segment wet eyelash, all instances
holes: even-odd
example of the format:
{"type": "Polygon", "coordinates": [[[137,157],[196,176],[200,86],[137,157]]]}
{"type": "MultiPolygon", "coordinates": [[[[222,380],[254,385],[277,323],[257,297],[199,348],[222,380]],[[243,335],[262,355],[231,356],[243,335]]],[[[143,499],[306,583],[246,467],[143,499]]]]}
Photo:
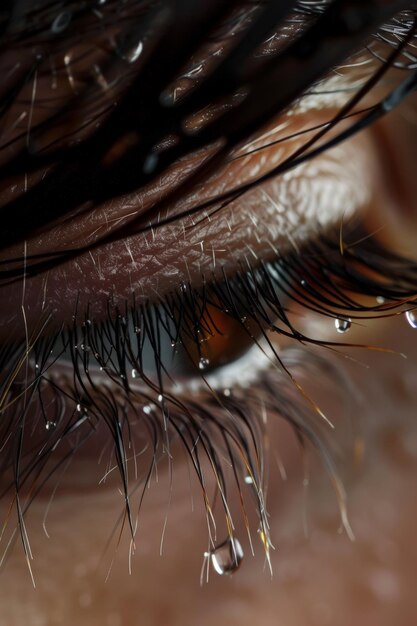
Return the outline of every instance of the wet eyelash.
{"type": "MultiPolygon", "coordinates": [[[[25,511],[46,485],[104,425],[108,434],[102,448],[119,472],[131,534],[135,537],[136,515],[132,503],[138,496],[138,512],[157,464],[175,443],[181,443],[200,484],[206,509],[209,539],[208,558],[220,550],[229,553],[231,571],[239,566],[242,556],[228,497],[228,477],[231,469],[250,540],[252,541],[247,509],[249,492],[254,497],[259,523],[259,535],[268,560],[271,546],[265,497],[264,412],[274,419],[284,419],[292,426],[302,447],[309,445],[318,451],[336,487],[343,523],[350,534],[342,488],[331,438],[331,416],[325,416],[292,374],[287,352],[281,353],[270,340],[270,331],[290,338],[298,345],[324,346],[334,351],[347,343],[316,340],[298,329],[290,309],[295,304],[340,323],[339,329],[347,331],[356,320],[388,316],[412,310],[417,294],[417,264],[389,252],[366,234],[358,224],[345,225],[343,237],[337,229],[306,244],[301,251],[253,266],[246,260],[234,276],[208,280],[198,290],[188,283],[153,304],[126,303],[125,311],[110,309],[108,319],[99,323],[75,311],[73,326],[52,337],[36,338],[33,343],[2,347],[0,357],[2,375],[0,412],[2,419],[0,442],[4,474],[11,477],[0,496],[4,500],[12,489],[12,500],[18,504],[18,521],[23,534],[25,511]],[[201,336],[218,331],[209,309],[219,311],[239,323],[268,359],[268,367],[260,374],[254,391],[212,386],[204,371],[200,371],[205,398],[201,403],[185,384],[178,396],[170,385],[168,358],[161,355],[161,332],[168,333],[173,347],[192,344],[201,356],[201,336]],[[152,452],[148,471],[131,482],[128,469],[136,453],[135,428],[139,426],[152,452]],[[151,379],[142,359],[145,341],[151,346],[157,376],[151,379]],[[217,496],[207,492],[203,458],[208,460],[217,485],[217,496]],[[218,535],[219,507],[229,533],[226,543],[218,535]],[[69,360],[58,374],[54,369],[64,353],[69,360]],[[30,495],[23,505],[19,502],[22,488],[30,495]],[[31,437],[37,428],[42,434],[30,445],[31,437]],[[65,452],[54,461],[54,451],[61,448],[65,452]]],[[[327,370],[325,357],[303,350],[302,361],[316,371],[327,370]]]]}
{"type": "MultiPolygon", "coordinates": [[[[240,550],[229,503],[228,472],[232,472],[248,531],[246,493],[254,497],[259,521],[259,535],[267,556],[271,547],[265,498],[264,437],[263,411],[287,421],[294,427],[301,445],[311,444],[321,454],[324,464],[335,480],[343,521],[348,532],[342,484],[338,480],[337,468],[327,422],[291,376],[290,358],[271,346],[273,365],[262,373],[255,390],[210,390],[201,404],[191,395],[178,401],[162,380],[164,363],[159,351],[159,337],[162,327],[173,329],[172,343],[194,342],[196,350],[200,351],[199,334],[214,330],[208,309],[209,304],[237,321],[263,349],[268,343],[268,329],[289,336],[297,344],[338,348],[342,343],[320,341],[306,335],[295,326],[288,310],[292,304],[320,313],[348,327],[352,320],[390,315],[409,310],[416,295],[416,264],[390,254],[360,231],[346,229],[343,238],[335,232],[305,246],[300,257],[294,254],[255,266],[245,262],[234,277],[224,276],[224,280],[208,280],[200,290],[189,285],[151,305],[130,304],[116,315],[109,304],[109,319],[100,325],[76,315],[73,328],[64,330],[57,336],[1,348],[0,427],[0,448],[4,472],[11,480],[0,495],[4,499],[11,494],[11,503],[16,505],[19,528],[26,553],[31,554],[23,521],[27,508],[46,482],[57,475],[104,423],[108,431],[107,442],[103,449],[119,472],[125,501],[125,511],[133,537],[136,526],[133,496],[140,491],[138,511],[157,464],[175,442],[181,442],[200,483],[206,508],[209,538],[208,556],[227,545],[231,571],[240,564],[240,550]],[[130,457],[136,454],[134,429],[136,421],[145,429],[152,454],[148,472],[132,484],[129,474],[130,457]],[[151,339],[157,373],[157,383],[151,381],[141,363],[141,340],[134,347],[129,330],[133,327],[151,339]],[[71,354],[67,376],[55,374],[55,362],[62,350],[61,344],[71,354]],[[217,495],[209,494],[203,468],[203,457],[208,459],[217,484],[217,495]],[[225,522],[228,537],[226,545],[216,530],[218,507],[225,522]],[[137,390],[128,375],[133,369],[146,389],[137,390]],[[40,427],[42,436],[31,445],[30,433],[40,427]],[[94,362],[101,368],[99,386],[95,377],[94,362]],[[54,452],[62,448],[65,453],[55,461],[54,452]],[[249,330],[249,322],[253,323],[260,333],[249,330]],[[27,501],[22,495],[29,486],[27,501]],[[361,296],[376,300],[363,302],[361,296]]],[[[324,357],[303,352],[303,366],[311,360],[312,371],[326,370],[324,357]]],[[[414,15],[400,34],[403,40],[411,36],[414,20],[414,15]]],[[[317,2],[312,5],[320,14],[330,2],[317,2]]],[[[307,11],[310,3],[299,2],[300,7],[307,11]]]]}

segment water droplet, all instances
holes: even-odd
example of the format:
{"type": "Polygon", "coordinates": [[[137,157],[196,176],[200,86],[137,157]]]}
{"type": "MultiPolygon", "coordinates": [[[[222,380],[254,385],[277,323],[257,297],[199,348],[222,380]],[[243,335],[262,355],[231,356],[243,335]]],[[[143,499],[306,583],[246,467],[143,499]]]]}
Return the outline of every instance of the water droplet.
{"type": "Polygon", "coordinates": [[[125,58],[128,63],[133,63],[138,59],[141,54],[143,50],[143,42],[139,40],[139,43],[132,48],[126,55],[124,55],[125,58]]]}
{"type": "Polygon", "coordinates": [[[163,396],[164,395],[160,394],[158,396],[158,401],[161,402],[163,401],[163,396]]]}
{"type": "Polygon", "coordinates": [[[58,15],[54,20],[51,27],[51,31],[55,34],[60,33],[68,27],[71,21],[72,17],[72,13],[69,11],[64,11],[58,15]]]}
{"type": "Polygon", "coordinates": [[[205,555],[210,557],[213,568],[216,572],[218,574],[222,576],[232,574],[237,571],[242,561],[244,554],[240,542],[234,537],[230,537],[225,541],[205,555]]]}
{"type": "Polygon", "coordinates": [[[148,415],[152,413],[154,409],[154,405],[148,404],[150,405],[145,405],[143,408],[143,412],[148,415]]]}
{"type": "Polygon", "coordinates": [[[228,397],[232,394],[231,393],[230,389],[226,388],[223,392],[226,397],[228,397]]]}
{"type": "Polygon", "coordinates": [[[48,420],[45,424],[45,429],[49,431],[53,431],[56,427],[57,426],[56,422],[48,420]]]}
{"type": "Polygon", "coordinates": [[[386,301],[386,299],[385,298],[381,296],[377,296],[376,298],[376,302],[381,305],[385,303],[386,301]]]}
{"type": "Polygon", "coordinates": [[[83,408],[81,404],[79,402],[76,406],[76,410],[79,412],[82,412],[83,408]]]}
{"type": "Polygon", "coordinates": [[[248,475],[246,477],[245,475],[244,481],[246,484],[251,485],[254,483],[252,476],[248,475]]]}
{"type": "Polygon", "coordinates": [[[347,332],[350,330],[352,323],[350,318],[337,318],[339,319],[335,319],[335,327],[337,331],[337,332],[342,334],[347,332]]]}
{"type": "Polygon", "coordinates": [[[91,348],[90,347],[88,344],[81,344],[81,350],[83,350],[85,352],[89,352],[91,348]]]}
{"type": "Polygon", "coordinates": [[[40,367],[38,363],[35,364],[35,369],[39,369],[40,367]]]}
{"type": "Polygon", "coordinates": [[[198,365],[200,370],[204,370],[208,367],[210,363],[209,359],[202,357],[201,357],[199,361],[199,365],[198,365]]]}
{"type": "Polygon", "coordinates": [[[417,329],[417,315],[415,311],[407,311],[405,314],[407,321],[409,324],[413,329],[417,329]]]}
{"type": "Polygon", "coordinates": [[[132,369],[131,374],[132,378],[137,378],[138,376],[138,371],[136,369],[132,369]]]}
{"type": "Polygon", "coordinates": [[[140,334],[141,330],[139,326],[135,326],[134,329],[135,334],[140,334]]]}

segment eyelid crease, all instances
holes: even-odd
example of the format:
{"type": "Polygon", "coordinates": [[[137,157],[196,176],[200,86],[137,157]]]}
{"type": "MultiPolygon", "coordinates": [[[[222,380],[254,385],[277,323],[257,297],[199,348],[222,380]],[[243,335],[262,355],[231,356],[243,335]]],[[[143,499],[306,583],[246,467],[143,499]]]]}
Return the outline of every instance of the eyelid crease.
{"type": "MultiPolygon", "coordinates": [[[[137,235],[123,242],[98,249],[94,254],[84,253],[66,266],[62,265],[46,274],[26,279],[24,303],[29,326],[48,310],[54,310],[54,324],[59,325],[73,315],[76,300],[80,311],[89,306],[92,314],[106,316],[109,298],[122,305],[133,291],[140,301],[154,299],[184,281],[199,284],[202,275],[220,274],[224,269],[231,275],[240,261],[246,257],[261,259],[273,255],[275,249],[284,253],[326,228],[367,209],[374,186],[372,175],[374,168],[371,152],[361,138],[359,144],[343,145],[316,161],[307,163],[299,169],[254,191],[218,215],[190,231],[185,229],[193,224],[192,219],[175,227],[163,228],[147,235],[137,235]]],[[[15,311],[22,298],[21,284],[16,283],[2,288],[8,311],[15,311]]],[[[2,333],[16,327],[16,320],[11,324],[3,316],[2,333]]],[[[203,197],[210,193],[210,186],[202,186],[200,192],[203,197]]],[[[229,173],[234,178],[236,170],[234,165],[229,173]]],[[[56,241],[56,236],[50,236],[49,241],[56,241]]]]}

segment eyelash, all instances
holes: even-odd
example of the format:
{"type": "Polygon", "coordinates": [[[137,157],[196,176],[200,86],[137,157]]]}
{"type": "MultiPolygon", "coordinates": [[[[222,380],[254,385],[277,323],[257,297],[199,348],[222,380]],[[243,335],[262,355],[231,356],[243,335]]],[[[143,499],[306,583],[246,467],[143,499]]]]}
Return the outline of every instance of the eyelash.
{"type": "MultiPolygon", "coordinates": [[[[182,442],[202,487],[207,514],[210,550],[223,544],[216,535],[215,509],[216,495],[209,497],[200,457],[207,456],[216,480],[230,541],[236,541],[229,504],[226,477],[229,466],[233,468],[237,491],[244,502],[245,478],[250,478],[248,489],[255,495],[261,540],[267,556],[271,547],[264,497],[263,439],[265,428],[260,415],[259,396],[263,401],[263,409],[288,421],[294,428],[301,445],[309,443],[318,451],[336,483],[342,518],[345,514],[342,487],[338,480],[326,424],[319,409],[292,377],[284,355],[273,349],[274,362],[258,379],[256,392],[224,394],[214,389],[200,405],[193,397],[179,401],[161,384],[152,387],[141,365],[141,344],[133,346],[126,329],[132,325],[143,329],[140,340],[154,328],[154,359],[161,364],[162,358],[158,351],[158,335],[167,316],[174,324],[173,342],[194,342],[196,350],[200,350],[198,335],[212,325],[207,309],[208,303],[246,328],[251,320],[268,345],[267,329],[289,336],[299,344],[324,346],[333,350],[345,344],[321,341],[305,335],[292,324],[287,308],[293,304],[335,320],[388,316],[406,310],[416,296],[417,269],[415,264],[388,253],[356,225],[344,226],[344,240],[354,243],[341,245],[340,231],[322,234],[297,253],[255,266],[243,264],[235,276],[220,281],[210,280],[199,290],[189,284],[152,305],[127,304],[124,312],[109,311],[109,318],[101,325],[75,315],[73,328],[53,337],[37,339],[29,348],[24,344],[0,347],[1,384],[0,389],[0,447],[3,465],[0,475],[12,469],[12,480],[0,493],[0,500],[10,492],[18,505],[19,524],[25,549],[23,515],[43,486],[94,432],[99,421],[106,424],[119,471],[132,535],[135,527],[130,501],[135,490],[141,488],[143,495],[165,444],[169,451],[170,437],[182,442]],[[130,433],[133,415],[145,426],[153,452],[153,460],[142,484],[130,485],[127,474],[127,451],[135,448],[130,433]],[[26,455],[22,455],[23,437],[30,438],[32,425],[26,423],[30,409],[43,428],[43,436],[26,455]],[[59,343],[68,348],[71,355],[70,374],[63,383],[54,368],[60,355],[54,352],[59,343]],[[91,372],[93,357],[103,370],[100,376],[112,379],[112,387],[102,384],[97,388],[91,372]],[[134,369],[148,390],[137,391],[129,382],[128,369],[134,369]],[[103,335],[117,357],[117,368],[109,367],[103,335]],[[69,445],[68,453],[53,465],[53,452],[66,441],[69,445]],[[56,416],[51,420],[42,400],[52,393],[56,416]],[[351,295],[385,298],[384,304],[365,304],[351,295]],[[31,496],[21,511],[18,493],[28,484],[31,496]],[[65,419],[65,408],[71,404],[74,408],[69,419],[65,419]],[[88,351],[81,349],[81,344],[95,344],[95,348],[88,351]],[[23,383],[18,381],[21,373],[25,374],[23,383]]],[[[321,357],[303,352],[303,364],[310,358],[315,369],[321,368],[321,357]]],[[[235,553],[232,569],[240,564],[235,553]]],[[[252,343],[260,343],[256,336],[251,336],[252,343]]]]}
{"type": "MultiPolygon", "coordinates": [[[[237,490],[244,503],[245,482],[249,482],[256,501],[260,536],[268,559],[271,545],[264,499],[263,442],[265,428],[260,415],[259,396],[264,410],[288,421],[294,429],[301,446],[309,444],[318,451],[336,486],[342,518],[348,531],[343,499],[343,490],[332,455],[327,418],[292,375],[285,359],[270,341],[268,330],[283,335],[303,345],[323,346],[334,350],[349,344],[315,339],[298,330],[291,318],[291,304],[336,320],[357,320],[388,316],[409,310],[416,295],[417,265],[388,251],[365,233],[360,224],[352,222],[344,226],[343,239],[340,230],[321,234],[298,251],[254,266],[246,262],[233,277],[207,281],[200,290],[188,284],[152,305],[129,303],[123,312],[109,310],[108,319],[101,324],[75,313],[72,329],[35,340],[28,353],[26,344],[3,347],[0,354],[0,366],[3,376],[1,389],[3,424],[0,436],[4,474],[14,466],[14,478],[0,495],[3,499],[12,487],[17,499],[22,486],[29,486],[30,497],[26,508],[60,467],[66,462],[92,437],[100,421],[108,427],[107,446],[110,440],[122,483],[131,532],[134,536],[134,521],[129,501],[141,482],[132,487],[127,477],[128,451],[135,450],[132,428],[137,419],[146,432],[153,452],[151,464],[143,485],[142,498],[164,446],[169,450],[171,440],[180,440],[200,481],[204,495],[209,533],[210,555],[227,544],[217,542],[214,510],[201,467],[201,455],[207,456],[215,477],[229,534],[227,545],[236,569],[240,562],[226,487],[226,470],[232,466],[237,490]],[[262,372],[256,384],[256,393],[210,388],[203,402],[197,402],[191,392],[186,400],[177,398],[162,378],[168,364],[160,351],[160,332],[169,332],[173,347],[192,343],[195,350],[201,351],[201,337],[217,330],[208,309],[216,309],[239,323],[262,351],[261,338],[272,356],[270,366],[262,372]],[[146,338],[151,343],[158,381],[151,381],[141,359],[146,338]],[[22,455],[23,431],[33,437],[34,424],[43,429],[43,435],[29,453],[22,455]],[[69,375],[54,374],[63,353],[70,354],[69,375]],[[69,447],[66,454],[53,464],[53,452],[64,445],[69,447]],[[133,369],[141,387],[131,385],[129,373],[133,369]],[[24,383],[18,383],[19,372],[26,370],[24,383]],[[100,365],[100,385],[96,383],[95,372],[100,365]],[[112,386],[103,382],[107,376],[112,386]]],[[[315,368],[320,368],[320,357],[305,354],[303,349],[303,362],[310,360],[315,368]]]]}

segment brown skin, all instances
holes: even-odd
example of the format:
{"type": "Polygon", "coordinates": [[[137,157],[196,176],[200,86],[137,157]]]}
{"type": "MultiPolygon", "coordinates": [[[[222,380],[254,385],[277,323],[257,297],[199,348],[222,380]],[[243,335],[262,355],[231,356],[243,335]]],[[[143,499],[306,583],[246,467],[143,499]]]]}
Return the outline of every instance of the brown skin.
{"type": "MultiPolygon", "coordinates": [[[[34,503],[27,520],[33,554],[36,586],[33,590],[20,544],[16,545],[2,574],[0,590],[0,622],[13,626],[27,624],[134,625],[180,625],[228,623],[276,625],[295,626],[368,624],[412,626],[417,606],[413,574],[416,560],[414,491],[417,468],[417,428],[414,419],[417,353],[414,334],[401,317],[386,323],[378,323],[385,344],[408,353],[407,361],[398,356],[356,351],[352,354],[370,366],[368,370],[346,360],[346,366],[364,397],[360,412],[360,427],[365,443],[365,458],[361,467],[346,469],[349,519],[357,540],[353,543],[338,531],[340,523],[334,494],[319,463],[312,461],[311,486],[303,493],[300,455],[287,429],[271,432],[271,443],[281,451],[289,479],[284,484],[272,463],[268,503],[271,516],[271,536],[277,551],[272,552],[273,579],[264,567],[262,549],[253,526],[256,556],[251,558],[241,522],[236,531],[247,553],[240,570],[232,578],[221,578],[211,571],[209,583],[199,587],[200,569],[207,539],[205,520],[196,483],[190,490],[187,466],[179,453],[174,464],[174,492],[168,516],[163,558],[158,554],[167,501],[168,487],[166,472],[160,467],[160,480],[146,495],[137,538],[137,552],[132,561],[132,576],[128,571],[129,533],[125,532],[117,552],[115,538],[102,559],[105,545],[122,505],[113,488],[65,496],[57,494],[47,520],[48,540],[41,528],[47,502],[34,503]],[[307,517],[308,535],[303,531],[303,515],[307,517]],[[114,562],[108,582],[104,580],[113,558],[114,562]],[[191,513],[191,492],[197,509],[191,513]]],[[[77,484],[76,469],[72,480],[77,484]]]]}
{"type": "MultiPolygon", "coordinates": [[[[288,428],[282,425],[270,431],[271,450],[279,449],[289,479],[283,482],[272,458],[268,496],[272,540],[276,548],[271,554],[274,576],[264,566],[264,556],[253,525],[256,556],[252,559],[241,521],[236,523],[236,535],[241,539],[246,555],[240,570],[231,578],[220,578],[211,571],[209,584],[199,584],[202,555],[207,548],[207,526],[195,480],[190,487],[187,465],[182,455],[177,453],[174,468],[174,483],[162,558],[158,551],[168,502],[168,476],[161,463],[158,482],[147,492],[139,523],[137,551],[132,561],[132,575],[128,568],[129,534],[126,528],[117,548],[117,534],[106,551],[106,543],[123,506],[112,482],[104,489],[92,490],[90,484],[81,492],[78,485],[86,470],[71,469],[72,493],[58,490],[47,519],[48,540],[42,527],[48,501],[40,499],[32,505],[26,521],[34,559],[31,563],[37,588],[33,588],[19,540],[15,545],[0,575],[0,623],[10,626],[42,625],[120,626],[213,626],[217,624],[304,626],[371,626],[413,626],[416,614],[415,569],[417,550],[415,539],[416,502],[414,496],[417,467],[417,427],[415,419],[417,376],[417,336],[401,316],[353,330],[346,340],[384,345],[407,354],[407,361],[398,355],[356,350],[349,354],[369,365],[368,369],[353,361],[336,359],[353,379],[357,406],[352,417],[363,439],[364,457],[361,464],[359,451],[342,469],[348,496],[348,513],[356,542],[339,533],[340,519],[333,490],[318,461],[311,459],[311,480],[308,489],[302,488],[303,460],[288,428]],[[191,494],[195,502],[195,512],[191,510],[191,494]],[[113,561],[108,582],[106,576],[113,561]]],[[[312,391],[329,415],[340,411],[340,403],[333,397],[331,380],[322,381],[312,391]]],[[[408,154],[409,145],[399,147],[408,154]]],[[[14,526],[12,519],[5,536],[14,526]]]]}

